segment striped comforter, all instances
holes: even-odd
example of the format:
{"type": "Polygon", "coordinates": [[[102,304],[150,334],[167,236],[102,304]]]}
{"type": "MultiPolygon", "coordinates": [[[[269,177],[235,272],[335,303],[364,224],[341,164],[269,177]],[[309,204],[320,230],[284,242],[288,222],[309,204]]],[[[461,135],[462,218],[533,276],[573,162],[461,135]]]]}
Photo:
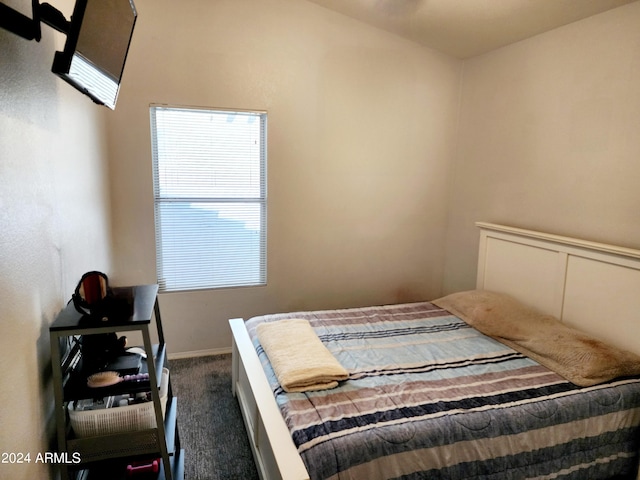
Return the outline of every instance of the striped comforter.
{"type": "Polygon", "coordinates": [[[271,315],[251,319],[246,323],[287,425],[313,480],[328,479],[581,479],[636,478],[640,437],[640,379],[625,379],[587,388],[579,388],[546,368],[468,326],[464,321],[427,302],[379,307],[271,315]],[[287,318],[307,318],[324,344],[350,373],[350,378],[332,390],[290,394],[283,392],[254,333],[257,323],[287,318]]]}

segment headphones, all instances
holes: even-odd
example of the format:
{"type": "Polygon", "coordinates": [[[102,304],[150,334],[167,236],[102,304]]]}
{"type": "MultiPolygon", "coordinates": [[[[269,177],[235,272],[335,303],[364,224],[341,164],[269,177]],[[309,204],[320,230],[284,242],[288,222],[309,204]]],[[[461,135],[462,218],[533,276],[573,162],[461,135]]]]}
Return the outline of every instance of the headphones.
{"type": "MultiPolygon", "coordinates": [[[[111,291],[107,275],[98,271],[89,271],[82,276],[75,290],[71,300],[76,310],[82,315],[86,315],[92,320],[108,321],[112,315],[116,318],[125,313],[111,291]]],[[[102,370],[117,357],[125,353],[126,337],[118,337],[115,332],[106,333],[82,335],[80,340],[83,363],[82,367],[86,372],[91,373],[102,370]]]]}
{"type": "Polygon", "coordinates": [[[104,309],[104,300],[111,295],[107,274],[97,271],[91,271],[84,274],[78,284],[72,297],[73,304],[77,311],[83,315],[100,313],[100,310],[104,309]]]}

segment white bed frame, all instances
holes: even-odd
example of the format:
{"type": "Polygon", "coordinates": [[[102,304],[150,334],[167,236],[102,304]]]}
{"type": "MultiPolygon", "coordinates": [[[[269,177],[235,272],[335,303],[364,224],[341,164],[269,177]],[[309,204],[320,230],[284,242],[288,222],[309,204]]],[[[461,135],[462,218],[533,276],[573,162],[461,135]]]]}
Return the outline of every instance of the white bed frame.
{"type": "MultiPolygon", "coordinates": [[[[480,232],[479,255],[476,287],[510,294],[521,301],[553,315],[571,325],[617,346],[640,354],[640,276],[640,251],[631,249],[494,224],[477,222],[480,232]]],[[[285,424],[242,319],[231,319],[230,324],[233,336],[232,354],[233,362],[233,376],[232,389],[239,402],[258,471],[262,480],[308,480],[309,476],[285,424]]]]}

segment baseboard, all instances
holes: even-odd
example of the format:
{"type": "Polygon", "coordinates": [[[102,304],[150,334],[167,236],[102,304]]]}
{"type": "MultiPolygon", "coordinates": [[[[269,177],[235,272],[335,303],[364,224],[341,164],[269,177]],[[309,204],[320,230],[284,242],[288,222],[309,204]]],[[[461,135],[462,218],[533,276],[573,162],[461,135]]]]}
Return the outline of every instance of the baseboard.
{"type": "Polygon", "coordinates": [[[177,359],[190,358],[202,356],[220,355],[227,354],[231,354],[231,347],[226,347],[222,348],[219,348],[203,350],[183,352],[169,353],[168,356],[169,360],[177,359]]]}

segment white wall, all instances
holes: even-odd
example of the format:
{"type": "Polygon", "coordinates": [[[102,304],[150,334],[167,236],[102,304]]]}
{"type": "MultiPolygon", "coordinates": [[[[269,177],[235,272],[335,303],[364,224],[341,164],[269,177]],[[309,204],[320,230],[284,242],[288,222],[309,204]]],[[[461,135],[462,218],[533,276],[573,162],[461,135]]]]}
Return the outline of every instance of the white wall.
{"type": "MultiPolygon", "coordinates": [[[[443,273],[447,291],[474,286],[477,236],[474,220],[501,222],[640,248],[638,179],[640,175],[640,2],[626,6],[465,62],[459,139],[454,138],[461,63],[299,0],[219,0],[215,2],[135,0],[141,15],[116,113],[97,106],[50,73],[50,65],[61,38],[45,25],[42,43],[30,42],[0,29],[0,315],[4,332],[0,341],[0,452],[47,452],[53,431],[48,326],[69,298],[81,274],[93,268],[111,273],[115,284],[155,281],[148,104],[153,102],[269,110],[269,286],[164,296],[161,300],[171,352],[228,347],[227,318],[275,311],[411,300],[439,295],[443,273]],[[113,263],[110,250],[109,193],[105,180],[107,149],[113,209],[113,263]],[[446,272],[443,263],[447,207],[449,226],[446,272]],[[449,174],[456,144],[455,179],[449,174]]],[[[22,479],[47,478],[48,466],[33,463],[26,465],[0,464],[0,478],[22,479]]],[[[72,0],[57,0],[54,4],[68,15],[72,0]]],[[[4,4],[26,8],[22,0],[4,0],[4,4]]]]}
{"type": "Polygon", "coordinates": [[[458,147],[453,187],[450,193],[450,219],[447,237],[447,257],[444,287],[446,292],[472,288],[475,283],[478,232],[473,223],[479,220],[508,224],[640,249],[640,46],[640,1],[630,4],[466,61],[464,67],[458,147]]]}
{"type": "MultiPolygon", "coordinates": [[[[110,270],[108,189],[106,183],[104,128],[101,108],[50,73],[54,51],[61,48],[60,37],[44,25],[42,42],[29,41],[0,29],[0,320],[2,331],[0,338],[0,452],[30,453],[32,462],[27,464],[0,463],[0,478],[15,480],[45,479],[49,477],[49,466],[35,461],[38,454],[53,450],[50,441],[54,434],[52,385],[48,326],[69,299],[82,273],[94,269],[110,270]]],[[[23,7],[27,2],[4,2],[30,15],[23,7]]],[[[68,7],[73,2],[55,2],[58,8],[68,7]]]]}
{"type": "Polygon", "coordinates": [[[115,115],[108,122],[113,206],[115,279],[122,284],[156,282],[148,106],[153,103],[268,110],[268,286],[262,287],[161,295],[161,304],[170,353],[230,347],[229,318],[263,313],[418,300],[439,295],[442,279],[448,176],[453,157],[461,62],[304,1],[294,0],[235,0],[203,1],[136,0],[139,18],[115,115]]]}

